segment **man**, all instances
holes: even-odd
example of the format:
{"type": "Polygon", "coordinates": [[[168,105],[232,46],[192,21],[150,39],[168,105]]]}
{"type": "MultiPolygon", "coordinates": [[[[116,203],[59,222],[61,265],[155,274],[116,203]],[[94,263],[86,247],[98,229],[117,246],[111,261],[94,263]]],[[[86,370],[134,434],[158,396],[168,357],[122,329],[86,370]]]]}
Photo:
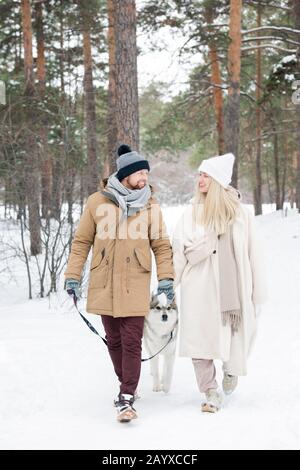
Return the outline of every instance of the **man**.
{"type": "Polygon", "coordinates": [[[151,248],[156,260],[158,281],[158,294],[165,292],[170,303],[174,298],[173,283],[174,276],[171,245],[165,229],[161,211],[153,195],[153,191],[148,182],[149,162],[125,144],[118,148],[117,171],[109,177],[103,191],[94,193],[89,197],[74,238],[66,271],[66,288],[78,296],[82,270],[91,247],[93,246],[87,304],[87,312],[101,315],[102,322],[105,330],[108,348],[115,372],[120,382],[120,391],[116,403],[119,421],[129,421],[138,416],[133,406],[135,392],[139,381],[141,365],[141,345],[145,315],[149,313],[151,270],[151,248]]]}

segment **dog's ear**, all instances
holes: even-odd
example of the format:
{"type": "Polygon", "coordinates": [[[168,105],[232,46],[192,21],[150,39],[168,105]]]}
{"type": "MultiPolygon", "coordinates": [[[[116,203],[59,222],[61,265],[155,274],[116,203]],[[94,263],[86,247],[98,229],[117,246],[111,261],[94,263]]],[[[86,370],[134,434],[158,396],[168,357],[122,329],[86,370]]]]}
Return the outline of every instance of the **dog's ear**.
{"type": "Polygon", "coordinates": [[[150,310],[151,309],[155,308],[158,304],[158,298],[156,294],[154,294],[156,295],[152,294],[150,306],[150,310]]]}
{"type": "Polygon", "coordinates": [[[178,309],[175,297],[174,297],[170,305],[171,309],[175,309],[176,310],[178,309]]]}

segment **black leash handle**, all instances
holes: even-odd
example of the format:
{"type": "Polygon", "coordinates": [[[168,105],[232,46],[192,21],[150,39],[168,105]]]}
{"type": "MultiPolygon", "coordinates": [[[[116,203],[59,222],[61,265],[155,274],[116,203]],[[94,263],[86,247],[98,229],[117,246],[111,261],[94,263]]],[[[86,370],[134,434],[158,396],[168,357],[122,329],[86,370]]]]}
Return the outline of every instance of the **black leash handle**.
{"type": "MultiPolygon", "coordinates": [[[[107,340],[101,336],[91,323],[89,322],[79,310],[77,304],[77,298],[73,289],[67,289],[67,293],[72,296],[75,308],[83,320],[89,328],[93,333],[100,337],[107,347],[108,347],[107,340]]],[[[171,341],[173,337],[174,328],[170,333],[170,337],[167,343],[155,354],[148,358],[143,358],[142,357],[141,362],[145,362],[149,360],[150,360],[156,356],[167,347],[167,346],[171,341]]]]}

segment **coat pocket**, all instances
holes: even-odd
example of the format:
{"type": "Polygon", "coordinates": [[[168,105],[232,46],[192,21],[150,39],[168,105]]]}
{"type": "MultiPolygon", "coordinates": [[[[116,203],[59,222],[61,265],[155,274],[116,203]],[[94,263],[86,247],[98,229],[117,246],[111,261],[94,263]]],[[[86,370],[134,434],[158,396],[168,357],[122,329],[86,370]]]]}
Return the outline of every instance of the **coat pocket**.
{"type": "Polygon", "coordinates": [[[126,257],[125,278],[125,287],[127,294],[131,295],[132,298],[127,298],[127,306],[130,311],[135,311],[146,310],[149,302],[148,294],[150,291],[151,267],[151,254],[149,250],[149,257],[143,249],[139,249],[135,248],[131,257],[126,257]],[[138,307],[135,305],[138,304],[138,307]]]}
{"type": "Polygon", "coordinates": [[[134,251],[136,257],[138,261],[138,266],[142,272],[150,272],[151,270],[151,263],[152,265],[151,255],[150,251],[145,252],[145,250],[139,248],[135,248],[134,251]]]}
{"type": "Polygon", "coordinates": [[[105,249],[104,247],[100,254],[100,257],[99,255],[95,256],[95,258],[92,262],[90,267],[90,271],[94,270],[95,269],[99,266],[100,266],[103,261],[104,261],[105,255],[105,249]]]}
{"type": "Polygon", "coordinates": [[[109,270],[109,258],[105,256],[105,249],[103,249],[101,253],[102,256],[93,263],[90,269],[90,277],[89,288],[105,288],[107,284],[108,280],[109,270]]]}

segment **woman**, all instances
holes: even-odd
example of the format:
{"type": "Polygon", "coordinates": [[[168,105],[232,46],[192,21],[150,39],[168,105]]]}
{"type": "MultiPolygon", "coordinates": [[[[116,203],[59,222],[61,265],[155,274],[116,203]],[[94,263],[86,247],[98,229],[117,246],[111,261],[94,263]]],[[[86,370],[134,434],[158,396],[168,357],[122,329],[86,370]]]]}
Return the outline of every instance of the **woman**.
{"type": "Polygon", "coordinates": [[[254,226],[254,219],[245,206],[241,206],[239,192],[230,186],[234,161],[234,154],[227,154],[205,160],[199,166],[199,178],[195,196],[178,222],[174,233],[173,244],[175,275],[175,286],[181,285],[181,320],[180,355],[192,358],[193,363],[200,392],[205,393],[206,398],[202,405],[202,412],[215,412],[221,408],[223,396],[217,385],[214,359],[223,360],[223,392],[228,395],[236,388],[239,376],[247,375],[247,360],[256,331],[256,317],[257,307],[265,301],[266,295],[261,265],[261,256],[258,250],[254,226]]]}

